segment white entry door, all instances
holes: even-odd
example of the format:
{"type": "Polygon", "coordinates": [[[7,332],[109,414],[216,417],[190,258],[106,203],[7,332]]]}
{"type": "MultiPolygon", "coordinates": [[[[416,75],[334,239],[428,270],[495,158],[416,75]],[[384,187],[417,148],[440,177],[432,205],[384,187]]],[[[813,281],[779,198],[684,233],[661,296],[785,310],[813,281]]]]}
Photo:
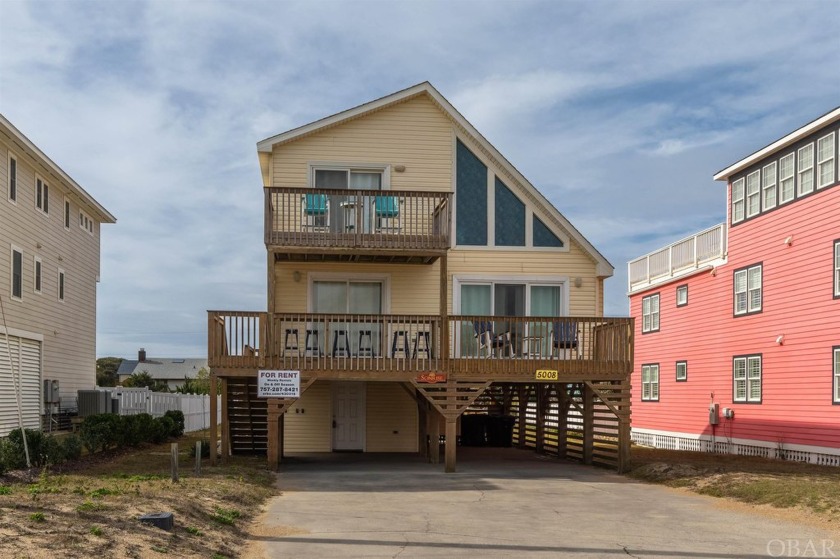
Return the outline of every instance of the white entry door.
{"type": "Polygon", "coordinates": [[[363,451],[365,446],[365,417],[366,407],[365,402],[366,384],[362,382],[335,382],[333,390],[333,450],[343,451],[341,450],[363,451]]]}

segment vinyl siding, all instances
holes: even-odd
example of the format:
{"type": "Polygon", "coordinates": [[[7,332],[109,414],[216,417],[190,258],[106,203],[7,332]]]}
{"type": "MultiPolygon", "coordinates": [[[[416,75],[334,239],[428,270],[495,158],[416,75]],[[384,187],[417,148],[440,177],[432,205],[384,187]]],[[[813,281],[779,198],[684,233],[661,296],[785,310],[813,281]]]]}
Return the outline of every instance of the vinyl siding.
{"type": "Polygon", "coordinates": [[[391,172],[391,188],[397,190],[419,190],[450,191],[452,186],[452,123],[428,97],[420,96],[337,126],[320,131],[289,143],[275,146],[272,155],[271,186],[308,186],[308,166],[310,162],[358,163],[388,165],[403,165],[407,168],[403,173],[391,172]]]}
{"type": "Polygon", "coordinates": [[[284,416],[284,451],[289,454],[311,452],[328,452],[332,451],[331,428],[331,383],[327,381],[317,381],[305,391],[302,396],[284,416]],[[296,413],[296,410],[303,410],[303,413],[296,413]]]}
{"type": "Polygon", "coordinates": [[[722,419],[715,431],[716,436],[758,440],[774,443],[840,447],[840,406],[832,404],[832,347],[840,344],[840,299],[832,298],[832,275],[833,241],[840,237],[840,187],[834,187],[729,229],[729,261],[712,275],[708,271],[631,296],[631,313],[636,319],[635,370],[633,376],[633,427],[709,435],[713,433],[707,419],[711,392],[720,406],[735,409],[733,421],[722,419]],[[733,403],[732,357],[747,354],[762,354],[762,400],[761,404],[733,403]],[[733,270],[762,262],[762,313],[733,317],[733,270]],[[660,363],[660,402],[640,401],[640,368],[643,363],[660,363]],[[641,298],[654,292],[660,292],[660,332],[641,335],[641,298]],[[688,360],[688,382],[675,382],[675,361],[688,360]],[[688,283],[688,306],[676,308],[676,286],[688,283]],[[784,335],[783,346],[775,343],[779,335],[784,335]],[[793,235],[791,247],[783,241],[793,235]]]}
{"type": "Polygon", "coordinates": [[[418,436],[418,419],[417,404],[402,387],[394,383],[386,383],[368,382],[367,386],[366,435],[366,452],[417,452],[418,436]]]}
{"type": "MultiPolygon", "coordinates": [[[[0,286],[8,327],[39,334],[44,337],[42,370],[44,379],[59,379],[63,406],[75,406],[76,390],[93,388],[95,381],[96,282],[99,271],[100,245],[100,223],[95,224],[93,236],[78,226],[78,198],[71,197],[70,229],[64,227],[64,196],[70,191],[68,186],[22,150],[11,149],[17,160],[17,204],[8,201],[8,152],[10,144],[0,135],[0,275],[0,286]],[[12,243],[23,250],[23,296],[21,301],[10,300],[10,247],[12,243]],[[49,184],[50,213],[47,217],[35,207],[35,180],[36,166],[38,175],[49,184]],[[34,293],[34,255],[42,259],[42,293],[34,293]],[[58,268],[65,270],[65,302],[58,302],[58,268]]],[[[86,207],[88,216],[96,214],[86,207]]]]}

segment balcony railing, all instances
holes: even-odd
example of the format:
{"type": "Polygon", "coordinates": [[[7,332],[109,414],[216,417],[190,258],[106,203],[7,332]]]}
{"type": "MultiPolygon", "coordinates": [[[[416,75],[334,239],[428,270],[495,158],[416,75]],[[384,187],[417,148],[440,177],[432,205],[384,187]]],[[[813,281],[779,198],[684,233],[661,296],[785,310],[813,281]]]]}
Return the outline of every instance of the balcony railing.
{"type": "Polygon", "coordinates": [[[644,289],[698,269],[703,266],[724,258],[726,253],[726,236],[725,222],[693,235],[629,262],[628,267],[628,274],[629,292],[644,289]]]}
{"type": "Polygon", "coordinates": [[[441,316],[431,315],[279,314],[209,311],[208,344],[209,367],[219,369],[292,369],[339,377],[353,373],[371,373],[370,378],[425,372],[450,373],[460,376],[489,378],[528,375],[533,378],[537,369],[555,370],[560,375],[585,374],[620,377],[632,370],[632,318],[450,316],[445,335],[441,316]],[[447,341],[448,351],[443,350],[442,339],[447,341]]]}
{"type": "Polygon", "coordinates": [[[333,249],[355,249],[423,251],[446,251],[450,245],[451,213],[451,192],[439,192],[382,190],[336,190],[301,188],[269,187],[265,189],[265,243],[274,246],[333,249]]]}

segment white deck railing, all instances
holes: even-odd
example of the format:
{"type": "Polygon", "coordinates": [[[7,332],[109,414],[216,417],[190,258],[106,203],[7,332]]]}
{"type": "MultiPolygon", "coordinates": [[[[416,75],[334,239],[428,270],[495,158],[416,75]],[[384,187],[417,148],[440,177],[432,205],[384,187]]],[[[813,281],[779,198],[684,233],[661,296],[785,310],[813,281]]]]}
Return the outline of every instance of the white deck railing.
{"type": "Polygon", "coordinates": [[[725,222],[683,239],[629,262],[628,267],[628,285],[630,293],[654,285],[668,281],[677,276],[683,275],[724,257],[726,253],[726,245],[725,222]]]}

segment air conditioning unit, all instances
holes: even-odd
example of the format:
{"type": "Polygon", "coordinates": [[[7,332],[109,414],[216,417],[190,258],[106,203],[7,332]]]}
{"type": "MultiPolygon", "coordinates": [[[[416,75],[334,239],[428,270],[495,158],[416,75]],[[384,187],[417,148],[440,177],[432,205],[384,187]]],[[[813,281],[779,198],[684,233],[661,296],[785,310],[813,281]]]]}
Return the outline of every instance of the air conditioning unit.
{"type": "Polygon", "coordinates": [[[78,413],[80,417],[85,417],[92,415],[111,412],[111,397],[110,392],[97,390],[78,390],[78,413]]]}

